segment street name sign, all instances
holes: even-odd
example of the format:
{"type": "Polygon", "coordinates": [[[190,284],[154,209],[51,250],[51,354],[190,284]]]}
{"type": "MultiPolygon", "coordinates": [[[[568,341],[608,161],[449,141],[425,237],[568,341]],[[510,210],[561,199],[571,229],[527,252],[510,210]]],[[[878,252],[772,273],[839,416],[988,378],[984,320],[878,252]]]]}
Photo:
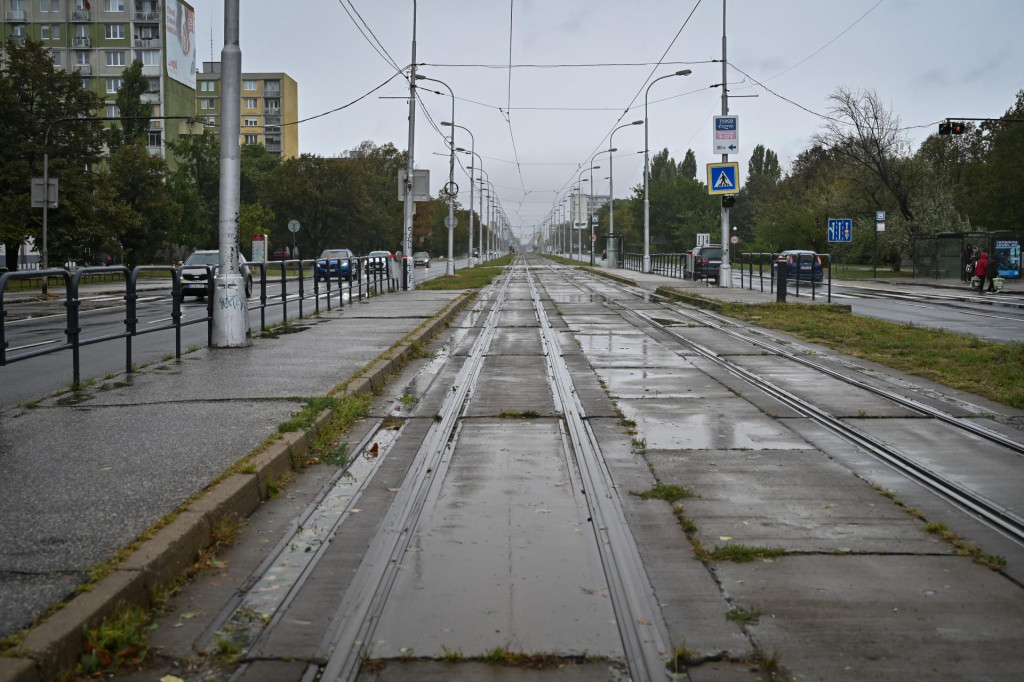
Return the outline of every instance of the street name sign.
{"type": "Polygon", "coordinates": [[[739,190],[738,177],[738,162],[724,162],[722,163],[711,163],[707,165],[708,190],[710,195],[737,194],[739,190]]]}
{"type": "Polygon", "coordinates": [[[828,226],[828,242],[852,242],[852,219],[837,219],[829,218],[827,222],[828,226]]]}
{"type": "Polygon", "coordinates": [[[717,155],[722,154],[735,154],[739,152],[738,129],[738,116],[715,116],[713,128],[713,153],[717,155]]]}

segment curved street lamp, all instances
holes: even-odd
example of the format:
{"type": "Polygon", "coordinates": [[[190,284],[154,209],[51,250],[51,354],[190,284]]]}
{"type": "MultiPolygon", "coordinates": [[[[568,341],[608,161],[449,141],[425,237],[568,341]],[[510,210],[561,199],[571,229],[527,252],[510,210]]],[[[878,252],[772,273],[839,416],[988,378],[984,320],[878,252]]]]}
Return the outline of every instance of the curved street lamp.
{"type": "Polygon", "coordinates": [[[648,121],[648,96],[650,88],[658,81],[675,76],[687,76],[691,74],[691,69],[685,69],[657,78],[650,83],[645,91],[644,110],[645,145],[644,152],[644,245],[642,267],[642,272],[647,273],[651,272],[650,247],[649,200],[649,162],[648,121]]]}
{"type": "MultiPolygon", "coordinates": [[[[446,189],[449,205],[448,234],[448,248],[446,268],[446,275],[455,275],[453,258],[454,242],[454,228],[455,224],[454,207],[455,196],[453,191],[454,187],[454,160],[455,148],[454,127],[449,141],[450,159],[449,181],[446,189]]],[[[452,108],[451,121],[455,121],[455,99],[453,91],[448,84],[440,80],[417,74],[415,79],[436,82],[447,88],[452,99],[452,108]]],[[[432,91],[436,94],[444,95],[438,91],[432,91]]]]}
{"type": "MultiPolygon", "coordinates": [[[[618,150],[613,145],[613,140],[614,134],[617,130],[631,126],[640,125],[644,124],[644,120],[638,120],[617,127],[611,133],[609,139],[609,224],[609,236],[614,236],[614,214],[613,167],[613,160],[612,153],[618,150]]],[[[608,267],[618,267],[618,254],[617,250],[609,254],[608,267]]],[[[608,249],[611,250],[610,244],[608,249]]]]}

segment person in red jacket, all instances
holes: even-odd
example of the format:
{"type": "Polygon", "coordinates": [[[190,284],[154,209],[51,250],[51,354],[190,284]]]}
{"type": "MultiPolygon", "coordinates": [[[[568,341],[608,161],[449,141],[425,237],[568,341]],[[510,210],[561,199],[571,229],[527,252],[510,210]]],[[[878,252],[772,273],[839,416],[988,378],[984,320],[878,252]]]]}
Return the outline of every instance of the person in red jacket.
{"type": "Polygon", "coordinates": [[[975,266],[974,273],[981,280],[980,285],[981,294],[986,292],[985,284],[987,279],[988,285],[987,291],[995,293],[994,282],[997,269],[995,263],[990,263],[988,254],[985,251],[979,258],[975,266]]]}

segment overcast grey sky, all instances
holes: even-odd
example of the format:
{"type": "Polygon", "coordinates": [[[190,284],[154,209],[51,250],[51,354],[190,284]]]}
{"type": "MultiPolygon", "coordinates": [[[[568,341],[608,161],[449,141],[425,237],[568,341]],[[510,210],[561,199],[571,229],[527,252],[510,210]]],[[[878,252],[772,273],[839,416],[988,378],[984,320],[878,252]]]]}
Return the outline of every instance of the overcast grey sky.
{"type": "MultiPolygon", "coordinates": [[[[609,149],[607,135],[615,126],[644,118],[644,85],[654,78],[688,67],[692,75],[665,79],[651,86],[648,111],[651,154],[666,147],[677,161],[692,147],[703,178],[704,164],[721,160],[712,154],[712,116],[721,114],[721,59],[724,0],[418,0],[417,59],[422,74],[445,81],[455,93],[455,123],[471,129],[484,166],[518,235],[528,234],[579,175],[593,153],[609,149]]],[[[730,113],[740,116],[740,178],[753,147],[760,143],[776,151],[786,169],[822,125],[818,114],[828,113],[828,95],[838,87],[874,89],[909,128],[908,135],[915,147],[946,117],[996,117],[1003,114],[1024,84],[1024,0],[727,0],[730,113]],[[777,93],[754,84],[744,72],[777,93]]],[[[395,69],[357,29],[358,13],[394,62],[404,69],[411,60],[413,0],[242,0],[241,39],[244,71],[284,71],[298,82],[300,118],[312,117],[357,99],[395,74],[395,69]]],[[[407,101],[408,84],[399,78],[345,110],[300,125],[300,151],[334,157],[366,140],[406,149],[407,101]]],[[[644,128],[638,125],[617,131],[614,140],[615,197],[625,197],[642,179],[644,128]]],[[[448,177],[446,145],[420,109],[416,124],[415,165],[431,170],[431,191],[434,195],[448,177]]],[[[223,39],[223,1],[195,0],[199,61],[219,60],[223,39]]],[[[420,91],[434,122],[450,119],[452,101],[443,85],[420,83],[445,95],[420,91]]],[[[594,193],[608,194],[608,152],[595,158],[594,193]]],[[[455,177],[468,203],[468,179],[458,168],[455,177]]],[[[470,147],[469,135],[456,129],[456,146],[470,147]]]]}

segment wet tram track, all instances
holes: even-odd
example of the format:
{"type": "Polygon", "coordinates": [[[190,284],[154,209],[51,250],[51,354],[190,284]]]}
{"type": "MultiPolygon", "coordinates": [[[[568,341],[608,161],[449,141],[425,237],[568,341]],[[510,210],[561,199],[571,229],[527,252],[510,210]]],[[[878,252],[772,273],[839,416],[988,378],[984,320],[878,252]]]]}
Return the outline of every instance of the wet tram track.
{"type": "MultiPolygon", "coordinates": [[[[429,386],[420,387],[423,395],[443,388],[446,396],[423,436],[416,453],[395,494],[340,601],[331,620],[314,655],[306,657],[304,680],[357,680],[368,661],[374,660],[377,631],[407,551],[423,551],[411,546],[424,507],[435,501],[460,437],[468,405],[478,387],[483,364],[495,338],[511,284],[516,276],[526,283],[537,320],[557,422],[564,463],[582,527],[591,527],[592,543],[607,583],[602,589],[612,606],[622,649],[621,659],[613,653],[607,663],[635,680],[669,679],[666,663],[671,651],[667,629],[600,449],[600,445],[559,350],[558,331],[554,329],[532,274],[519,262],[479,298],[465,327],[456,330],[446,350],[461,343],[473,343],[454,380],[442,368],[452,357],[446,352],[422,372],[430,376],[429,386]],[[480,330],[474,340],[469,330],[480,330]]],[[[196,644],[196,650],[215,651],[224,632],[234,632],[234,645],[247,653],[230,679],[243,680],[262,674],[252,665],[280,659],[268,643],[285,623],[292,600],[327,558],[326,551],[342,524],[359,512],[360,499],[408,427],[397,419],[378,419],[354,449],[354,463],[333,477],[207,628],[196,644]],[[373,447],[373,458],[363,456],[373,447]]],[[[391,415],[401,413],[400,401],[392,404],[391,415]]],[[[556,651],[546,655],[575,657],[556,651]]]]}
{"type": "MultiPolygon", "coordinates": [[[[688,353],[697,355],[765,394],[774,400],[852,444],[994,530],[1020,547],[1024,547],[1024,519],[1013,507],[989,496],[953,477],[944,475],[920,456],[850,423],[854,420],[833,414],[800,395],[799,388],[788,389],[732,360],[703,343],[698,343],[673,328],[673,322],[660,315],[632,308],[628,302],[606,295],[609,288],[631,299],[656,299],[643,290],[576,272],[570,277],[573,283],[588,294],[601,296],[604,303],[642,330],[648,330],[681,345],[688,353]]],[[[757,349],[762,353],[790,362],[854,391],[863,391],[892,403],[915,414],[922,434],[938,423],[966,436],[965,441],[984,445],[970,456],[976,461],[986,457],[1004,466],[1007,476],[1013,476],[1014,461],[1024,455],[1024,443],[1019,432],[1004,433],[978,423],[977,418],[966,418],[839,371],[743,331],[725,318],[697,308],[686,307],[674,302],[662,301],[664,311],[681,319],[674,324],[687,324],[707,328],[757,349]]]]}

